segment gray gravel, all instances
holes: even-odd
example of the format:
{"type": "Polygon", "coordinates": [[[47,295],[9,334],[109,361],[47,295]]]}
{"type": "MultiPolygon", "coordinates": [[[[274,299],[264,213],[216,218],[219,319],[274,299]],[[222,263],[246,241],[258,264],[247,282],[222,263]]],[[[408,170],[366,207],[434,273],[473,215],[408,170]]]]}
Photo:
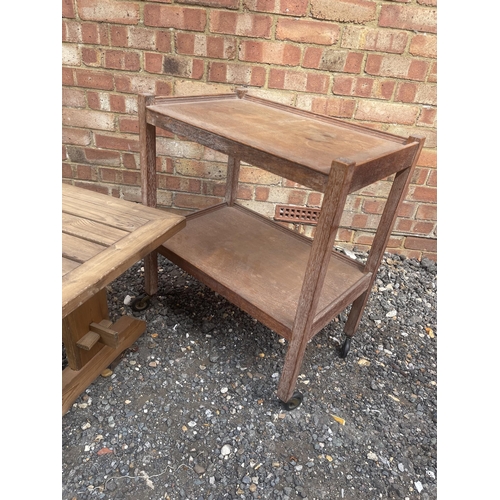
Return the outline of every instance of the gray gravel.
{"type": "MultiPolygon", "coordinates": [[[[385,499],[437,499],[436,317],[437,265],[428,259],[419,261],[386,254],[357,334],[346,360],[339,357],[345,313],[322,330],[309,344],[297,388],[305,395],[301,407],[287,413],[275,395],[286,349],[283,339],[160,256],[160,289],[145,312],[135,313],[123,302],[143,292],[142,262],[137,264],[108,287],[110,314],[113,320],[126,313],[147,320],[147,330],[113,369],[113,374],[92,384],[62,419],[62,499],[68,499],[191,499],[335,499],[358,500],[385,499]]],[[[361,261],[367,254],[355,253],[361,261]]]]}

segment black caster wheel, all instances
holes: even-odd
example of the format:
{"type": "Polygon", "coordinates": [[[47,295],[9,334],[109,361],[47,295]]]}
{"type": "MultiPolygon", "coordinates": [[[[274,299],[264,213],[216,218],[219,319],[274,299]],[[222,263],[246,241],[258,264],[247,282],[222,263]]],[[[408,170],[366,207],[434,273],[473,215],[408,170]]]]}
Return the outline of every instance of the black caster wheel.
{"type": "Polygon", "coordinates": [[[299,391],[295,391],[290,400],[286,402],[282,402],[282,405],[285,410],[290,411],[295,409],[300,406],[303,400],[303,395],[299,391]]]}
{"type": "Polygon", "coordinates": [[[133,311],[140,312],[148,308],[150,304],[150,300],[151,298],[150,296],[146,294],[142,294],[134,299],[131,303],[130,306],[133,311]]]}
{"type": "Polygon", "coordinates": [[[346,358],[350,350],[351,344],[351,338],[349,337],[347,337],[344,342],[341,349],[340,353],[340,357],[344,359],[346,358]]]}

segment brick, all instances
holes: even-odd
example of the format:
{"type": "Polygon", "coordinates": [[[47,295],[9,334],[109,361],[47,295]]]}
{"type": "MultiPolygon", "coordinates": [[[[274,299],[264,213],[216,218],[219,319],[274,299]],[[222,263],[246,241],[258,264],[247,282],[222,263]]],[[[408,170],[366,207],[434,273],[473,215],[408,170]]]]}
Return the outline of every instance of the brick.
{"type": "Polygon", "coordinates": [[[204,31],[206,24],[206,9],[188,8],[164,5],[146,4],[144,7],[144,24],[147,26],[173,28],[184,30],[199,31],[204,31]]]}
{"type": "Polygon", "coordinates": [[[240,60],[254,62],[281,65],[295,66],[299,64],[301,54],[300,47],[282,42],[242,41],[240,47],[239,54],[240,60]]]}
{"type": "Polygon", "coordinates": [[[395,81],[389,80],[382,80],[365,77],[341,76],[336,76],[334,82],[332,93],[339,95],[347,95],[361,97],[368,97],[388,100],[391,99],[396,85],[395,81]]]}
{"type": "Polygon", "coordinates": [[[402,5],[382,5],[378,23],[380,27],[389,27],[415,31],[437,33],[437,9],[402,5]]]}
{"type": "Polygon", "coordinates": [[[109,39],[107,27],[106,25],[94,23],[82,23],[81,26],[82,35],[82,39],[83,43],[98,45],[109,45],[109,39]]]}
{"type": "Polygon", "coordinates": [[[436,188],[432,187],[417,186],[415,187],[411,186],[408,198],[412,200],[417,201],[428,203],[437,203],[437,192],[436,188]]]}
{"type": "Polygon", "coordinates": [[[265,68],[239,64],[229,64],[212,62],[209,66],[209,81],[224,83],[230,83],[243,85],[262,86],[265,84],[266,74],[265,68]]]}
{"type": "Polygon", "coordinates": [[[345,27],[342,35],[341,46],[342,48],[402,54],[405,51],[408,40],[408,34],[403,31],[396,31],[354,26],[350,25],[345,27]]]}
{"type": "Polygon", "coordinates": [[[433,6],[436,7],[437,5],[437,0],[417,0],[417,3],[421,5],[429,6],[433,6]]]}
{"type": "Polygon", "coordinates": [[[192,55],[200,57],[206,57],[230,60],[236,58],[236,42],[235,38],[218,36],[207,36],[203,34],[185,33],[178,32],[175,37],[176,45],[176,53],[184,55],[192,55]]]}
{"type": "Polygon", "coordinates": [[[425,34],[419,34],[413,36],[410,44],[409,51],[412,55],[431,58],[437,58],[437,36],[433,35],[425,34]]]}
{"type": "Polygon", "coordinates": [[[182,3],[187,4],[203,6],[212,7],[222,8],[237,9],[239,8],[239,0],[182,0],[182,3]]]}
{"type": "Polygon", "coordinates": [[[429,82],[437,82],[437,62],[436,62],[431,65],[431,67],[427,80],[429,82]]]}
{"type": "Polygon", "coordinates": [[[92,133],[90,130],[76,129],[71,128],[63,127],[62,134],[62,144],[72,144],[85,146],[90,144],[92,140],[92,133]]]}
{"type": "Polygon", "coordinates": [[[136,136],[118,135],[107,135],[95,134],[95,144],[98,148],[109,149],[113,149],[121,151],[134,152],[139,152],[139,141],[136,136]]]}
{"type": "Polygon", "coordinates": [[[88,148],[82,149],[80,148],[68,147],[68,153],[72,162],[76,162],[84,164],[94,164],[112,166],[120,166],[120,153],[113,151],[88,148]]]}
{"type": "Polygon", "coordinates": [[[87,101],[89,107],[95,110],[106,111],[110,112],[109,97],[109,93],[102,93],[87,91],[87,101]]]}
{"type": "Polygon", "coordinates": [[[74,9],[73,0],[62,0],[62,17],[65,18],[75,18],[75,13],[74,9]]]}
{"type": "Polygon", "coordinates": [[[155,30],[147,28],[141,28],[133,26],[129,27],[115,26],[111,26],[111,44],[120,47],[126,47],[147,50],[153,50],[157,49],[157,33],[155,30]]]}
{"type": "Polygon", "coordinates": [[[171,36],[169,32],[160,30],[156,32],[156,47],[157,51],[168,53],[172,52],[172,45],[171,36]]]}
{"type": "Polygon", "coordinates": [[[375,102],[363,100],[358,103],[358,107],[355,114],[355,118],[359,120],[373,121],[381,123],[394,123],[407,125],[411,125],[415,123],[419,108],[416,106],[412,106],[401,104],[397,104],[381,102],[375,102]]]}
{"type": "Polygon", "coordinates": [[[110,109],[112,112],[119,113],[126,113],[127,109],[126,110],[126,105],[125,96],[121,95],[110,95],[109,98],[110,109]]]}
{"type": "Polygon", "coordinates": [[[102,51],[96,49],[92,47],[82,47],[81,53],[82,57],[82,61],[85,66],[97,67],[101,67],[102,61],[102,51]]]}
{"type": "Polygon", "coordinates": [[[70,86],[74,85],[74,73],[72,68],[64,68],[63,66],[62,71],[62,84],[65,85],[70,86]]]}
{"type": "Polygon", "coordinates": [[[81,180],[96,181],[98,180],[98,176],[95,167],[94,168],[88,165],[77,165],[75,171],[76,169],[76,173],[75,178],[81,180]]]}
{"type": "Polygon", "coordinates": [[[293,41],[297,42],[327,45],[333,45],[339,40],[340,28],[337,24],[333,24],[328,22],[324,22],[309,20],[282,18],[277,21],[276,39],[293,41]]]}
{"type": "Polygon", "coordinates": [[[120,117],[119,119],[118,130],[122,133],[134,133],[138,134],[139,133],[139,129],[138,120],[134,118],[128,118],[120,117]]]}
{"type": "Polygon", "coordinates": [[[144,70],[150,73],[155,73],[159,74],[163,72],[163,58],[162,54],[157,53],[145,52],[144,55],[144,70]]]}
{"type": "Polygon", "coordinates": [[[427,185],[433,187],[437,187],[437,172],[438,171],[434,170],[430,172],[430,173],[427,180],[427,185]]]}
{"type": "Polygon", "coordinates": [[[254,167],[242,166],[240,170],[240,182],[244,183],[255,184],[278,185],[281,181],[281,177],[264,170],[254,167]]]}
{"type": "Polygon", "coordinates": [[[363,53],[357,53],[331,48],[326,49],[314,47],[308,47],[305,51],[304,58],[302,64],[303,67],[333,72],[340,72],[359,73],[361,69],[363,57],[363,53]]]}
{"type": "Polygon", "coordinates": [[[166,74],[180,77],[196,79],[202,79],[204,72],[204,64],[202,60],[200,60],[175,56],[165,55],[163,61],[163,72],[166,74]]]}
{"type": "Polygon", "coordinates": [[[383,76],[395,78],[415,80],[420,81],[424,81],[426,76],[429,65],[426,61],[416,60],[402,56],[396,55],[383,55],[369,54],[365,66],[365,72],[372,75],[383,76]]]}
{"type": "Polygon", "coordinates": [[[77,45],[73,44],[63,43],[62,48],[62,64],[68,66],[79,66],[81,63],[81,57],[79,49],[77,45]]]}
{"type": "Polygon", "coordinates": [[[221,202],[222,198],[213,197],[197,195],[186,194],[180,193],[176,193],[174,197],[174,203],[176,207],[181,208],[194,209],[199,210],[211,207],[212,206],[221,202]]]}
{"type": "Polygon", "coordinates": [[[203,152],[203,146],[193,142],[174,140],[159,138],[157,141],[157,155],[167,155],[174,158],[185,158],[200,159],[203,152]]]}
{"type": "Polygon", "coordinates": [[[249,37],[270,39],[271,34],[272,20],[271,16],[246,13],[242,14],[233,12],[223,11],[212,11],[210,17],[210,32],[228,34],[249,37]]]}
{"type": "Polygon", "coordinates": [[[316,93],[327,93],[329,84],[329,77],[325,75],[296,71],[275,69],[271,69],[269,75],[269,88],[283,89],[316,93]]]}
{"type": "Polygon", "coordinates": [[[78,11],[79,15],[82,20],[122,24],[137,24],[139,21],[139,4],[136,2],[130,2],[111,0],[78,0],[78,11]]]}
{"type": "Polygon", "coordinates": [[[311,0],[311,16],[315,18],[350,23],[363,23],[375,20],[377,4],[375,1],[361,0],[338,0],[334,1],[328,0],[311,0]]]}
{"type": "Polygon", "coordinates": [[[227,93],[231,91],[226,84],[214,83],[209,83],[197,81],[189,80],[176,80],[173,95],[180,96],[204,95],[213,94],[227,93]]]}
{"type": "Polygon", "coordinates": [[[138,71],[140,68],[140,61],[139,54],[134,52],[123,51],[117,50],[106,50],[105,53],[104,63],[106,68],[110,69],[114,69],[132,71],[138,71]]]}
{"type": "Polygon", "coordinates": [[[63,125],[67,126],[78,127],[93,129],[106,130],[110,131],[114,130],[114,116],[107,113],[96,111],[83,109],[69,108],[63,108],[63,125]]]}
{"type": "Polygon", "coordinates": [[[419,166],[435,168],[437,167],[437,152],[434,150],[428,149],[424,147],[421,152],[417,161],[417,165],[419,166]]]}
{"type": "Polygon", "coordinates": [[[82,69],[78,70],[77,68],[76,73],[76,77],[77,85],[83,87],[88,88],[92,88],[106,90],[113,90],[113,75],[108,72],[98,72],[87,70],[82,69]]]}
{"type": "Polygon", "coordinates": [[[341,118],[352,118],[354,113],[356,102],[354,99],[335,98],[314,98],[311,107],[311,111],[315,113],[341,118]]]}
{"type": "Polygon", "coordinates": [[[74,21],[63,21],[62,26],[62,41],[72,43],[82,43],[82,34],[81,23],[74,21]]]}
{"type": "Polygon", "coordinates": [[[176,161],[175,165],[176,173],[182,176],[210,179],[225,179],[227,174],[226,165],[222,165],[219,163],[206,162],[184,159],[176,161]]]}
{"type": "Polygon", "coordinates": [[[424,204],[422,204],[418,207],[416,215],[417,219],[435,221],[437,220],[437,209],[436,205],[424,204]]]}
{"type": "Polygon", "coordinates": [[[244,4],[246,8],[252,11],[266,12],[292,16],[306,16],[307,14],[308,0],[245,0],[244,4]]]}
{"type": "Polygon", "coordinates": [[[82,108],[86,107],[86,93],[82,90],[63,88],[62,91],[62,105],[67,107],[82,108]]]}
{"type": "Polygon", "coordinates": [[[288,199],[287,204],[294,205],[298,205],[302,206],[305,205],[307,197],[307,193],[306,191],[298,190],[288,190],[288,199]]]}
{"type": "Polygon", "coordinates": [[[437,252],[437,240],[435,239],[414,237],[412,236],[407,236],[404,243],[404,247],[407,249],[419,250],[429,252],[437,252]]]}
{"type": "Polygon", "coordinates": [[[396,100],[398,101],[410,103],[417,103],[429,105],[437,105],[437,89],[436,85],[432,84],[402,82],[399,84],[396,96],[396,100]]]}
{"type": "Polygon", "coordinates": [[[73,178],[73,171],[72,166],[66,163],[63,163],[62,166],[62,178],[65,179],[69,179],[73,178]]]}
{"type": "Polygon", "coordinates": [[[158,189],[165,189],[171,191],[181,191],[191,193],[201,193],[201,181],[197,179],[187,178],[182,177],[178,175],[158,175],[158,189]]]}

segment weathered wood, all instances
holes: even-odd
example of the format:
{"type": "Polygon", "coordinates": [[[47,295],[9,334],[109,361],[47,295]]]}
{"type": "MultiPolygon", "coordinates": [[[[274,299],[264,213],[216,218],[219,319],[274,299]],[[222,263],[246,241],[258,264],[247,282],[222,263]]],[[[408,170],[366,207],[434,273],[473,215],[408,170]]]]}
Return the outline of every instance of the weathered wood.
{"type": "MultiPolygon", "coordinates": [[[[147,122],[146,117],[146,106],[152,105],[156,102],[154,95],[146,94],[140,94],[138,98],[138,109],[140,149],[141,183],[141,192],[143,205],[156,208],[157,200],[156,159],[156,130],[154,125],[147,122]]],[[[153,252],[144,257],[144,268],[145,290],[147,294],[152,295],[157,294],[158,284],[158,268],[157,253],[153,252]]]]}
{"type": "Polygon", "coordinates": [[[314,241],[312,245],[297,307],[292,332],[292,337],[286,355],[283,369],[278,388],[278,397],[283,401],[287,401],[292,397],[301,366],[306,347],[310,337],[309,333],[311,329],[322,289],[333,246],[348,192],[355,164],[346,162],[334,161],[332,165],[314,241]]]}
{"type": "Polygon", "coordinates": [[[91,332],[98,334],[102,343],[111,347],[116,348],[119,342],[118,333],[112,329],[103,325],[98,323],[92,322],[89,327],[91,332]]]}
{"type": "Polygon", "coordinates": [[[116,278],[132,265],[152,252],[164,241],[185,225],[184,217],[145,206],[67,185],[63,185],[63,212],[66,222],[63,226],[62,243],[62,257],[68,261],[81,263],[78,267],[72,267],[68,262],[64,263],[62,312],[64,316],[73,311],[106,285],[116,278]],[[96,233],[103,224],[107,229],[103,231],[104,237],[96,238],[96,233]],[[95,243],[96,239],[100,239],[100,243],[95,243]],[[71,213],[65,212],[67,208],[71,213]]]}
{"type": "Polygon", "coordinates": [[[119,335],[120,341],[116,349],[108,346],[103,346],[101,350],[94,356],[83,369],[77,370],[73,370],[69,367],[64,369],[62,375],[62,416],[68,411],[76,400],[89,385],[96,380],[103,370],[109,366],[123,351],[131,346],[142,334],[146,328],[146,322],[126,316],[122,316],[113,326],[119,335]]]}
{"type": "Polygon", "coordinates": [[[233,205],[237,197],[238,182],[239,178],[240,164],[240,160],[231,156],[228,157],[227,176],[226,185],[225,200],[228,205],[233,205]]]}
{"type": "Polygon", "coordinates": [[[62,339],[65,347],[68,364],[71,369],[78,370],[82,368],[103,347],[103,343],[97,342],[89,351],[84,351],[77,346],[78,341],[84,337],[89,330],[89,325],[93,322],[98,323],[102,320],[108,318],[108,310],[106,294],[106,290],[104,289],[97,292],[78,308],[62,319],[62,339]]]}
{"type": "MultiPolygon", "coordinates": [[[[211,208],[206,211],[188,216],[186,227],[159,248],[159,252],[285,338],[290,339],[297,306],[311,248],[312,241],[238,205],[231,207],[222,205],[215,209],[211,208]]],[[[327,267],[325,282],[318,304],[318,313],[322,316],[328,314],[332,305],[365,279],[360,264],[334,251],[327,267]]]]}
{"type": "Polygon", "coordinates": [[[392,134],[261,99],[244,92],[233,95],[170,97],[156,99],[141,112],[147,124],[168,130],[177,135],[228,155],[228,177],[224,204],[188,216],[187,227],[160,247],[160,252],[189,273],[290,341],[278,389],[279,398],[287,402],[292,395],[308,341],[336,315],[353,303],[346,333],[351,334],[356,328],[374,279],[408,181],[422,144],[392,134]],[[241,207],[236,202],[238,167],[242,161],[325,194],[320,218],[313,243],[241,207]],[[348,194],[394,174],[395,180],[366,266],[331,251],[348,194]]]}
{"type": "MultiPolygon", "coordinates": [[[[62,263],[62,334],[69,366],[64,376],[63,406],[91,382],[99,374],[94,370],[106,368],[101,364],[113,361],[120,353],[119,349],[123,344],[119,330],[114,328],[109,320],[105,287],[132,265],[152,252],[166,239],[186,225],[184,217],[80,188],[63,184],[62,263]]],[[[140,335],[145,328],[144,323],[132,319],[119,322],[126,338],[132,335],[140,335]],[[129,331],[123,328],[128,324],[129,331]]]]}
{"type": "Polygon", "coordinates": [[[76,343],[77,347],[78,347],[87,351],[89,351],[100,339],[100,335],[94,332],[90,331],[89,331],[76,343]]]}
{"type": "Polygon", "coordinates": [[[410,137],[407,142],[414,144],[413,153],[410,163],[404,170],[398,171],[395,177],[382,214],[371,248],[365,267],[366,271],[372,273],[372,277],[369,284],[369,288],[353,302],[347,321],[344,327],[344,332],[349,336],[353,336],[357,330],[373,284],[392,230],[394,224],[396,219],[398,210],[407,191],[415,166],[424,143],[424,138],[410,137]]]}

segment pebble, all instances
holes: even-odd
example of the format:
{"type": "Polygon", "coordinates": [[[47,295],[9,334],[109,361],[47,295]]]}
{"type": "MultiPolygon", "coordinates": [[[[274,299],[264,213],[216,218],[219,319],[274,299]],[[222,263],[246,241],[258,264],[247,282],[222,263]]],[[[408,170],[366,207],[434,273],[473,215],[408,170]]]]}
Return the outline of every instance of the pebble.
{"type": "MultiPolygon", "coordinates": [[[[307,395],[299,409],[285,412],[275,396],[289,343],[201,284],[159,255],[161,269],[158,292],[147,309],[138,314],[123,304],[123,297],[142,294],[144,274],[137,265],[114,282],[109,293],[110,320],[115,321],[124,313],[147,321],[147,331],[125,353],[111,377],[98,377],[62,419],[62,498],[117,500],[130,497],[181,500],[217,500],[221,498],[325,499],[418,498],[436,500],[437,378],[436,349],[438,332],[436,322],[437,267],[391,255],[391,265],[385,256],[347,359],[339,359],[336,350],[342,345],[347,314],[343,312],[309,342],[296,388],[307,395]],[[341,426],[331,415],[338,415],[347,422],[341,426]],[[105,448],[115,451],[97,456],[98,451],[105,448]],[[397,310],[393,318],[385,315],[397,310]]],[[[368,255],[354,251],[359,263],[368,255]]]]}

